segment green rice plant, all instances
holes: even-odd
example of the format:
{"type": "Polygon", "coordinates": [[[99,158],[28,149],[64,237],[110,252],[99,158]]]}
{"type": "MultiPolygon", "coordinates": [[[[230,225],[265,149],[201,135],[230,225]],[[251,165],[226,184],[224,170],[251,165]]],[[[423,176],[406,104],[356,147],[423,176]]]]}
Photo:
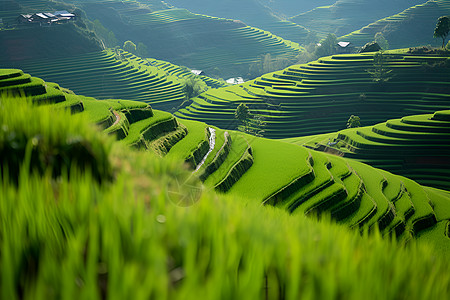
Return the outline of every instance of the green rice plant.
{"type": "MultiPolygon", "coordinates": [[[[210,153],[200,176],[207,186],[241,199],[250,199],[256,203],[272,204],[296,214],[329,215],[335,220],[360,229],[380,227],[383,235],[391,233],[403,241],[419,237],[422,232],[433,231],[429,236],[441,239],[435,243],[445,245],[446,234],[438,235],[433,232],[442,228],[436,224],[448,220],[446,215],[448,194],[433,193],[411,181],[339,157],[321,154],[295,145],[255,137],[232,131],[228,132],[233,143],[225,143],[223,132],[217,129],[215,148],[210,153]]],[[[183,125],[169,113],[150,109],[146,103],[118,100],[103,100],[99,102],[64,91],[65,101],[52,105],[45,105],[44,109],[80,106],[86,110],[82,115],[90,122],[108,110],[114,115],[106,132],[121,129],[131,119],[128,134],[121,143],[152,150],[162,157],[168,152],[166,159],[172,158],[191,161],[192,166],[197,165],[209,149],[207,126],[203,123],[182,120],[183,125]]],[[[384,132],[402,133],[404,137],[385,136],[371,131],[369,127],[354,130],[344,137],[348,152],[337,150],[336,154],[345,155],[369,149],[371,154],[383,155],[383,163],[401,165],[399,157],[394,157],[387,161],[383,143],[388,141],[393,144],[390,149],[401,147],[403,151],[415,152],[416,148],[407,149],[410,145],[409,132],[416,138],[422,135],[423,128],[435,130],[438,135],[446,132],[446,114],[442,112],[434,115],[389,122],[382,128],[384,132]]],[[[178,204],[190,205],[196,202],[198,193],[193,190],[178,192],[188,196],[178,204]]],[[[435,146],[442,147],[438,139],[426,139],[433,142],[435,146]]],[[[67,168],[56,164],[57,172],[64,172],[67,168]]],[[[323,149],[335,149],[329,141],[323,149]]],[[[58,90],[55,84],[46,89],[58,90]]]]}
{"type": "Polygon", "coordinates": [[[450,291],[449,263],[445,256],[436,253],[425,244],[415,243],[405,247],[394,240],[383,239],[379,233],[359,235],[324,219],[319,222],[300,216],[292,216],[281,210],[264,207],[238,198],[218,196],[205,192],[197,204],[188,208],[173,205],[167,196],[167,187],[176,180],[175,173],[182,168],[179,163],[156,159],[153,155],[132,153],[128,150],[118,150],[114,155],[121,169],[114,184],[100,184],[93,182],[89,173],[74,173],[70,181],[65,178],[52,184],[51,177],[26,174],[20,178],[20,189],[2,179],[0,193],[0,217],[2,221],[0,247],[0,289],[2,298],[9,299],[98,299],[133,298],[184,299],[192,297],[205,297],[209,299],[252,298],[292,298],[299,299],[336,298],[344,295],[348,299],[359,299],[371,291],[371,296],[392,299],[405,297],[412,299],[445,298],[450,291]]]}
{"type": "Polygon", "coordinates": [[[0,139],[0,156],[2,168],[2,174],[17,182],[19,175],[19,171],[24,161],[28,161],[28,172],[37,172],[41,174],[49,169],[54,177],[59,176],[64,172],[69,172],[72,167],[84,169],[90,168],[96,180],[108,180],[112,174],[108,156],[111,148],[111,141],[92,129],[86,119],[81,116],[71,118],[71,122],[64,121],[70,117],[70,112],[63,110],[59,110],[48,107],[32,107],[25,98],[19,98],[2,94],[0,98],[0,118],[1,122],[0,139]],[[61,118],[54,119],[55,114],[60,114],[61,118]]]}

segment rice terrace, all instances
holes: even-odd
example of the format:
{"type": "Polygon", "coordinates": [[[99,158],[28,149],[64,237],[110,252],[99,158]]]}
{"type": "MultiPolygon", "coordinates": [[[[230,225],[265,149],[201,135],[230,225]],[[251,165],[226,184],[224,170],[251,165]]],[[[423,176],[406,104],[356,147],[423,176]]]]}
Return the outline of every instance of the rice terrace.
{"type": "Polygon", "coordinates": [[[0,0],[0,299],[450,299],[450,0],[317,0],[0,0]]]}

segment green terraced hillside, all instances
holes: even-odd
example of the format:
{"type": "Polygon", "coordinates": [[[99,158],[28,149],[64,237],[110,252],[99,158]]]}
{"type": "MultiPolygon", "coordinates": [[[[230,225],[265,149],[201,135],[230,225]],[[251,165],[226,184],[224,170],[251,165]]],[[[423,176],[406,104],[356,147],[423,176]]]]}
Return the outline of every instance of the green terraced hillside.
{"type": "Polygon", "coordinates": [[[366,126],[385,121],[391,118],[399,118],[407,115],[428,113],[449,108],[450,75],[449,58],[430,55],[411,54],[404,51],[395,51],[384,55],[385,70],[392,70],[391,79],[385,83],[377,83],[367,71],[374,68],[373,53],[325,57],[307,64],[291,66],[281,71],[270,73],[240,85],[208,91],[192,99],[192,104],[174,113],[177,117],[205,122],[222,128],[235,129],[237,124],[234,114],[239,103],[245,103],[253,114],[263,116],[266,122],[265,136],[272,138],[284,138],[311,135],[344,129],[350,115],[358,115],[366,126]]]}
{"type": "Polygon", "coordinates": [[[299,145],[303,145],[318,150],[329,152],[345,157],[352,158],[365,163],[412,179],[424,185],[450,190],[450,111],[446,110],[424,115],[415,115],[387,121],[387,122],[368,127],[352,128],[334,133],[284,140],[299,145]]]}
{"type": "Polygon", "coordinates": [[[76,107],[73,111],[80,111],[126,144],[153,151],[162,156],[183,159],[204,182],[207,187],[256,203],[282,208],[293,214],[315,215],[324,213],[329,214],[336,220],[354,228],[364,228],[378,226],[384,234],[392,234],[405,241],[414,237],[432,243],[444,252],[450,250],[450,239],[447,228],[450,221],[450,193],[421,186],[413,181],[355,161],[319,152],[292,144],[250,136],[239,132],[222,130],[204,123],[177,119],[169,113],[153,110],[142,102],[133,102],[120,100],[100,101],[67,93],[55,84],[45,84],[42,80],[31,77],[18,70],[7,69],[0,72],[1,92],[18,93],[21,89],[36,102],[56,103],[60,106],[76,107]]]}
{"type": "Polygon", "coordinates": [[[438,18],[445,15],[450,15],[450,2],[447,0],[430,0],[425,3],[411,7],[402,12],[382,19],[372,23],[360,29],[341,37],[340,39],[351,42],[355,45],[362,46],[366,43],[372,41],[376,32],[382,32],[384,36],[388,41],[391,48],[399,48],[412,47],[422,45],[428,45],[441,46],[441,40],[433,38],[434,29],[438,18]]]}
{"type": "Polygon", "coordinates": [[[177,77],[168,75],[165,71],[153,66],[147,61],[124,51],[105,50],[104,51],[74,56],[69,58],[24,61],[14,64],[10,64],[10,68],[20,66],[24,71],[32,73],[48,81],[58,82],[64,86],[70,86],[75,93],[100,99],[120,98],[151,103],[153,107],[166,110],[172,109],[179,106],[185,99],[184,85],[177,77]]]}
{"type": "Polygon", "coordinates": [[[101,51],[102,47],[101,41],[95,36],[81,29],[74,24],[59,24],[49,27],[23,27],[7,30],[0,30],[0,43],[2,46],[0,49],[0,65],[4,67],[9,67],[9,64],[13,64],[28,60],[50,59],[66,57],[88,53],[96,51],[101,51]]]}
{"type": "Polygon", "coordinates": [[[235,20],[212,17],[192,13],[184,9],[170,9],[151,12],[140,10],[136,13],[137,8],[133,1],[123,2],[116,0],[96,2],[79,2],[80,6],[91,20],[97,19],[109,30],[113,31],[120,43],[130,39],[136,44],[143,42],[148,48],[149,56],[158,59],[195,69],[203,70],[209,75],[225,78],[247,75],[250,64],[259,60],[261,55],[270,53],[273,58],[294,59],[300,50],[298,44],[285,40],[266,31],[248,26],[241,22],[235,20]]]}
{"type": "Polygon", "coordinates": [[[299,0],[295,1],[289,0],[260,0],[258,1],[269,7],[272,11],[278,15],[288,16],[289,17],[308,11],[317,7],[325,6],[326,5],[330,5],[336,2],[336,0],[316,0],[312,1],[308,0],[299,0]]]}
{"type": "Polygon", "coordinates": [[[151,66],[154,66],[172,76],[175,76],[180,79],[186,79],[194,77],[201,79],[208,86],[212,88],[218,88],[228,86],[228,84],[224,81],[219,80],[203,75],[194,75],[191,70],[173,64],[169,62],[164,61],[151,58],[147,58],[144,60],[148,61],[151,66]]]}
{"type": "Polygon", "coordinates": [[[421,4],[427,0],[396,0],[398,1],[382,0],[375,1],[369,0],[338,0],[333,5],[318,7],[312,10],[290,18],[290,20],[309,29],[317,32],[324,36],[329,33],[333,33],[339,36],[349,33],[378,20],[400,12],[408,8],[417,4],[421,4]]]}
{"type": "MultiPolygon", "coordinates": [[[[212,16],[239,20],[250,26],[262,29],[270,32],[285,39],[300,43],[304,43],[309,31],[303,27],[285,19],[278,17],[273,11],[258,0],[227,0],[221,1],[199,0],[169,0],[165,2],[180,8],[185,8],[192,12],[212,16]]],[[[298,9],[301,9],[302,3],[297,3],[298,9]]]]}
{"type": "Polygon", "coordinates": [[[28,13],[32,13],[40,11],[46,11],[50,9],[54,9],[53,5],[53,1],[47,0],[3,0],[0,4],[0,18],[2,19],[2,23],[11,25],[11,24],[15,23],[16,18],[21,14],[28,13]]]}

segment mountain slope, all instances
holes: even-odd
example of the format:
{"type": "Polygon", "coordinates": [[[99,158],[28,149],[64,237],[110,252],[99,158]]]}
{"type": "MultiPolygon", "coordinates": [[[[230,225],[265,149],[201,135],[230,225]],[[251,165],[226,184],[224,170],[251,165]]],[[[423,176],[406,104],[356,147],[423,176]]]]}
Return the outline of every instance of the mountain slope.
{"type": "Polygon", "coordinates": [[[185,99],[184,83],[174,76],[170,76],[164,71],[152,66],[146,61],[127,52],[120,50],[109,50],[74,56],[69,58],[23,61],[6,64],[10,66],[19,66],[28,72],[32,72],[49,81],[57,81],[65,86],[69,86],[77,93],[101,99],[123,98],[150,103],[155,107],[169,110],[179,106],[185,99]]]}
{"type": "Polygon", "coordinates": [[[336,2],[336,0],[317,0],[313,1],[303,0],[296,1],[286,0],[261,0],[259,1],[273,10],[277,14],[285,15],[289,17],[311,10],[317,7],[320,7],[326,5],[330,5],[336,2]]]}
{"type": "MultiPolygon", "coordinates": [[[[170,0],[165,2],[181,8],[185,8],[192,12],[213,16],[239,20],[250,26],[256,27],[270,32],[285,39],[300,43],[305,41],[308,31],[303,27],[281,18],[275,15],[271,9],[265,6],[259,0],[236,0],[216,1],[212,2],[207,0],[196,0],[192,1],[180,0],[170,0]]],[[[297,3],[298,7],[302,4],[297,3]]]]}
{"type": "Polygon", "coordinates": [[[446,110],[424,115],[415,115],[391,120],[374,126],[348,129],[339,132],[315,136],[287,139],[285,141],[309,147],[318,150],[333,152],[342,156],[352,158],[371,165],[412,179],[422,184],[450,190],[450,175],[448,171],[450,167],[450,152],[448,148],[450,141],[450,111],[446,110]]]}
{"type": "MultiPolygon", "coordinates": [[[[367,297],[367,290],[374,298],[446,299],[450,285],[448,250],[443,247],[441,255],[431,247],[432,242],[414,243],[409,246],[391,239],[382,239],[379,233],[361,235],[325,220],[319,222],[300,216],[293,216],[284,211],[204,191],[196,203],[188,207],[177,205],[182,197],[176,188],[189,174],[180,163],[158,158],[151,154],[121,147],[75,116],[63,111],[25,106],[16,100],[0,98],[0,150],[14,144],[13,155],[22,158],[10,134],[12,130],[34,153],[46,154],[57,148],[60,155],[69,155],[74,145],[99,146],[107,150],[95,156],[109,162],[115,177],[99,182],[94,180],[89,169],[77,169],[72,165],[70,176],[52,177],[49,172],[31,174],[23,167],[17,185],[0,175],[0,218],[4,224],[0,228],[0,263],[2,274],[2,297],[8,299],[105,299],[117,297],[123,299],[185,299],[187,294],[196,299],[278,299],[287,296],[298,299],[338,298],[345,294],[347,298],[358,299],[367,297]],[[46,150],[39,147],[46,142],[46,150]],[[314,284],[310,284],[309,278],[314,278],[314,284]],[[401,288],[392,282],[401,282],[401,288]],[[385,282],[388,273],[390,282],[385,282]]],[[[444,230],[431,230],[440,236],[444,230]]]]}
{"type": "Polygon", "coordinates": [[[391,48],[401,48],[418,46],[423,45],[428,45],[441,46],[440,40],[433,38],[434,29],[438,18],[444,15],[450,15],[450,3],[445,0],[438,0],[434,1],[428,1],[423,4],[414,6],[407,9],[398,14],[387,17],[370,24],[358,30],[341,37],[340,39],[351,42],[358,46],[362,46],[366,43],[372,41],[374,36],[377,32],[381,32],[388,41],[391,48]]]}
{"type": "Polygon", "coordinates": [[[90,19],[97,19],[109,30],[113,31],[120,44],[127,40],[132,40],[135,44],[142,43],[148,47],[149,56],[162,60],[196,69],[204,70],[208,74],[213,74],[223,78],[243,76],[248,72],[249,65],[259,60],[261,55],[270,53],[273,58],[280,58],[293,59],[300,51],[298,44],[290,42],[263,30],[248,26],[241,22],[229,19],[224,19],[195,14],[183,9],[172,9],[136,14],[125,9],[128,5],[135,9],[129,2],[109,1],[110,2],[80,3],[90,19]]]}
{"type": "Polygon", "coordinates": [[[394,1],[386,0],[379,1],[363,0],[340,0],[332,5],[328,6],[319,7],[307,12],[298,15],[291,18],[291,21],[303,26],[310,30],[316,31],[322,35],[333,33],[339,36],[351,32],[380,19],[402,11],[414,5],[423,3],[426,0],[398,0],[394,1]]]}
{"type": "Polygon", "coordinates": [[[350,227],[361,228],[377,226],[386,234],[394,234],[400,239],[420,238],[424,234],[442,247],[450,247],[450,238],[445,235],[445,227],[450,219],[450,195],[442,192],[421,186],[410,180],[357,162],[318,152],[287,143],[250,136],[239,132],[227,131],[198,122],[179,120],[165,112],[153,110],[141,102],[117,100],[102,101],[68,94],[55,85],[49,85],[18,70],[3,70],[1,78],[2,91],[16,92],[21,89],[35,101],[55,103],[60,106],[74,106],[68,100],[78,99],[78,110],[121,140],[123,144],[150,150],[162,156],[184,160],[204,182],[206,186],[223,193],[257,203],[283,208],[293,214],[315,215],[325,213],[350,227]]]}
{"type": "MultiPolygon", "coordinates": [[[[383,54],[384,69],[392,72],[386,83],[378,83],[368,70],[374,70],[374,53],[347,55],[337,55],[321,58],[308,64],[291,66],[281,71],[270,73],[240,85],[208,91],[193,99],[191,104],[175,113],[177,117],[198,120],[224,128],[235,129],[237,124],[234,114],[239,104],[245,103],[255,117],[259,115],[265,118],[264,136],[275,138],[285,138],[331,132],[344,128],[350,115],[358,115],[365,125],[375,124],[391,118],[399,118],[407,115],[427,113],[447,109],[449,104],[449,76],[448,57],[429,54],[410,53],[402,50],[383,54]]],[[[251,118],[250,123],[256,123],[251,118]]]]}

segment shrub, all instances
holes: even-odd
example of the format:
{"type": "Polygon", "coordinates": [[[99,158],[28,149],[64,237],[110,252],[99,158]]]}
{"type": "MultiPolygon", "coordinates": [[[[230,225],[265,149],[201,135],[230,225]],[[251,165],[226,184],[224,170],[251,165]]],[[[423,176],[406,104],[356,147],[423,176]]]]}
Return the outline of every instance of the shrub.
{"type": "Polygon", "coordinates": [[[360,118],[357,116],[353,115],[352,114],[347,122],[347,128],[353,128],[360,127],[361,125],[360,118]]]}

